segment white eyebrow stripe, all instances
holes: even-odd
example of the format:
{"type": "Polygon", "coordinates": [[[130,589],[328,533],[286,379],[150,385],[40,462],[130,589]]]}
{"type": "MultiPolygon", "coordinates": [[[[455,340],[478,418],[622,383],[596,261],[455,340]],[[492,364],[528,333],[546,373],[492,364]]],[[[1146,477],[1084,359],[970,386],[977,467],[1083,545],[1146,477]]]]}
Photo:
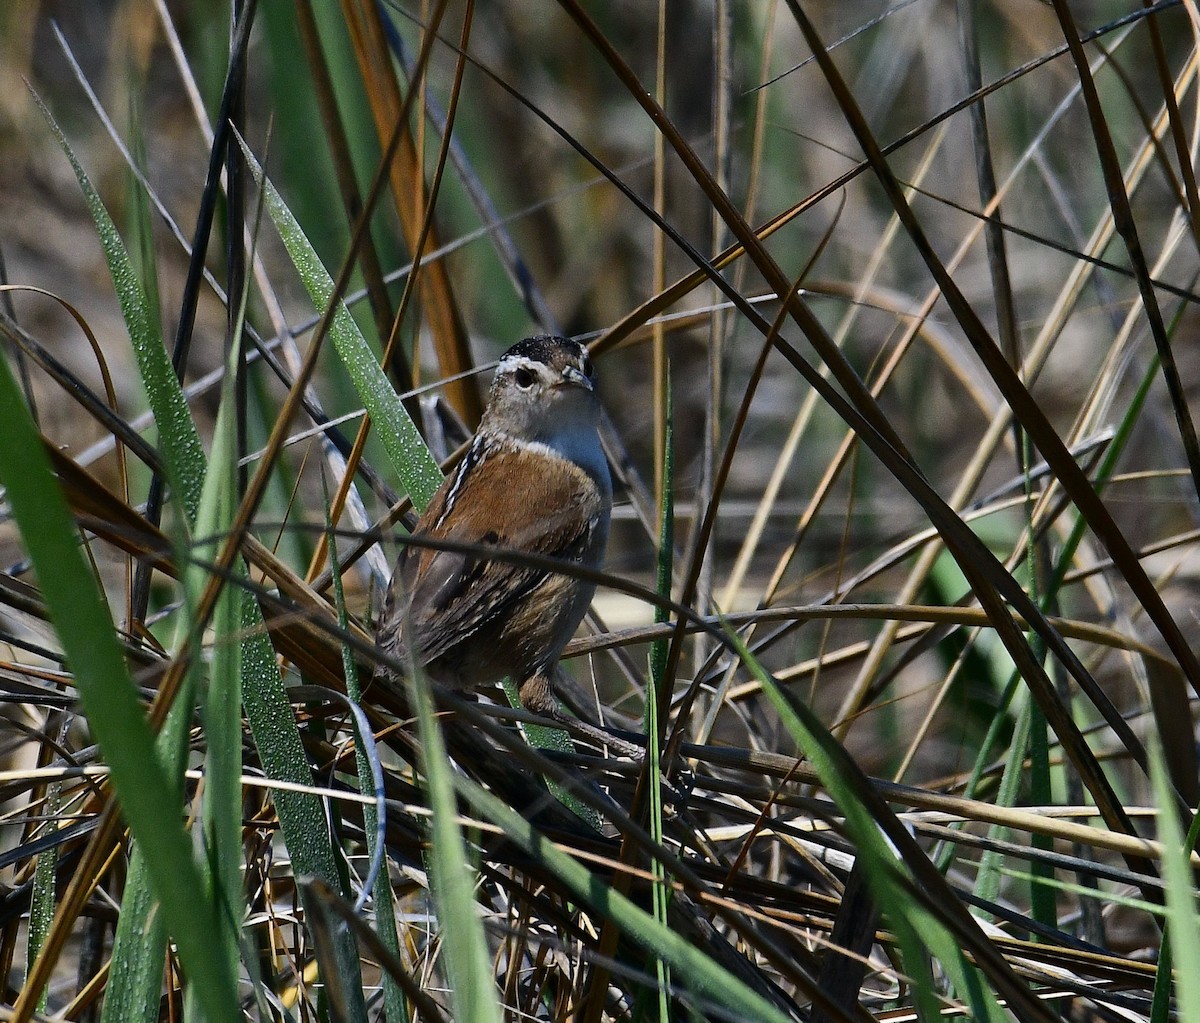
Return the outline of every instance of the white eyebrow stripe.
{"type": "Polygon", "coordinates": [[[546,363],[522,356],[507,356],[500,361],[498,372],[505,372],[522,368],[527,369],[539,374],[543,373],[550,369],[546,363]]]}

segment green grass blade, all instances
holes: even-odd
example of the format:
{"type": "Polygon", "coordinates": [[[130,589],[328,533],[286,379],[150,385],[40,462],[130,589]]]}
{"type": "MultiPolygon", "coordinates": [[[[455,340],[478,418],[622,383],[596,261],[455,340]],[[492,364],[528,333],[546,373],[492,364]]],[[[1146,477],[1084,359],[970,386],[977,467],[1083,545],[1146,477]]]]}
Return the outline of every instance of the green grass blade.
{"type": "Polygon", "coordinates": [[[146,82],[140,81],[130,91],[129,111],[130,117],[129,133],[133,164],[137,171],[128,173],[128,195],[129,211],[127,233],[132,239],[130,255],[135,276],[141,281],[146,299],[145,308],[150,327],[149,336],[162,338],[161,302],[153,225],[148,192],[142,183],[147,171],[145,136],[143,125],[142,94],[146,82]]]}
{"type": "Polygon", "coordinates": [[[556,876],[577,899],[613,920],[626,936],[638,943],[646,952],[659,956],[670,965],[678,982],[701,998],[725,1007],[733,1020],[753,1020],[757,1023],[793,1023],[789,1016],[707,956],[679,933],[662,925],[628,898],[615,891],[610,884],[558,849],[518,813],[476,783],[457,774],[453,780],[457,791],[476,811],[502,828],[509,839],[517,843],[556,876]]]}
{"type": "Polygon", "coordinates": [[[474,894],[475,874],[467,859],[465,842],[458,821],[452,770],[435,715],[427,680],[416,670],[410,673],[410,693],[416,713],[422,751],[420,765],[428,787],[431,815],[429,853],[431,887],[443,944],[442,954],[450,984],[454,1019],[476,1023],[500,1023],[500,993],[494,984],[491,961],[474,894]]]}
{"type": "Polygon", "coordinates": [[[235,978],[224,962],[209,954],[219,941],[220,923],[214,899],[193,856],[189,839],[182,826],[174,787],[155,754],[153,737],[114,634],[111,618],[90,569],[77,547],[75,528],[62,495],[51,474],[49,462],[7,363],[0,359],[0,406],[6,409],[6,427],[0,434],[0,475],[28,553],[36,569],[43,595],[77,684],[90,726],[108,763],[116,793],[135,839],[141,844],[169,930],[175,938],[185,970],[211,1021],[235,1019],[238,1012],[235,978]]]}
{"type": "MultiPolygon", "coordinates": [[[[157,902],[150,873],[141,847],[135,841],[114,937],[111,971],[102,1006],[101,1023],[155,1023],[159,1017],[165,962],[167,934],[163,913],[156,911],[157,902]]],[[[183,772],[186,764],[195,698],[197,669],[194,664],[188,672],[156,742],[156,753],[163,765],[164,775],[174,788],[170,794],[176,806],[182,806],[183,772]]],[[[180,633],[187,631],[187,621],[180,621],[180,633]]]]}
{"type": "MultiPolygon", "coordinates": [[[[533,748],[572,755],[577,752],[571,736],[564,729],[524,722],[521,727],[528,743],[533,748]]],[[[602,819],[595,809],[582,801],[557,779],[546,778],[547,788],[555,798],[598,832],[602,831],[602,819]]],[[[508,677],[502,680],[502,687],[511,706],[518,709],[522,706],[519,693],[519,686],[508,677]]]]}
{"type": "Polygon", "coordinates": [[[159,1019],[164,970],[167,935],[163,914],[155,911],[157,903],[142,846],[136,845],[133,851],[112,950],[112,966],[102,1005],[101,1023],[154,1023],[159,1019]]]}
{"type": "MultiPolygon", "coordinates": [[[[271,778],[308,786],[315,783],[282,680],[273,647],[267,635],[259,606],[254,596],[244,591],[241,596],[243,703],[255,743],[266,774],[271,778]]],[[[295,876],[315,876],[337,890],[342,889],[327,822],[320,798],[305,792],[279,789],[272,796],[295,876]]],[[[344,977],[354,976],[354,983],[346,982],[346,990],[358,993],[355,1019],[365,1019],[357,946],[350,931],[339,931],[336,954],[344,977]]],[[[302,891],[302,902],[308,896],[302,891]]]]}
{"type": "MultiPolygon", "coordinates": [[[[233,586],[223,586],[211,618],[213,649],[207,686],[202,691],[201,710],[206,743],[203,813],[205,852],[224,924],[221,945],[211,951],[237,970],[241,924],[244,915],[242,875],[241,718],[242,700],[240,626],[240,593],[233,586]]],[[[217,559],[219,546],[234,517],[238,501],[236,471],[237,460],[236,401],[232,358],[227,368],[207,472],[195,526],[196,560],[185,573],[191,593],[190,606],[195,607],[208,580],[207,564],[217,559]]]]}
{"type": "Polygon", "coordinates": [[[145,288],[136,273],[130,256],[111,218],[61,130],[48,110],[35,94],[35,99],[55,138],[70,162],[96,226],[159,435],[159,443],[170,474],[172,487],[180,499],[189,523],[195,519],[205,472],[205,457],[191,414],[163,344],[157,312],[151,309],[145,288]]]}
{"type": "Polygon", "coordinates": [[[1200,914],[1197,909],[1195,881],[1188,855],[1193,846],[1187,843],[1176,810],[1176,796],[1168,775],[1161,745],[1152,735],[1148,747],[1155,799],[1158,805],[1158,837],[1164,849],[1164,874],[1171,955],[1169,965],[1174,981],[1179,1018],[1183,1020],[1200,1020],[1200,914]]]}
{"type": "MultiPolygon", "coordinates": [[[[111,971],[102,1006],[102,1023],[154,1023],[159,1017],[165,962],[167,934],[162,912],[156,912],[157,902],[150,873],[141,847],[135,841],[114,939],[111,971]]],[[[164,766],[164,774],[174,787],[171,797],[177,805],[182,805],[183,773],[188,753],[196,686],[195,668],[186,674],[179,694],[156,741],[156,752],[164,766]]]]}
{"type": "MultiPolygon", "coordinates": [[[[442,481],[442,475],[437,463],[380,367],[379,361],[346,308],[340,301],[330,327],[330,336],[359,396],[377,428],[377,433],[402,483],[418,509],[425,507],[442,481]]],[[[294,217],[247,147],[242,143],[243,152],[257,183],[264,191],[265,205],[314,304],[323,312],[333,295],[334,283],[294,217]]]]}
{"type": "MultiPolygon", "coordinates": [[[[1025,773],[1026,752],[1029,745],[1032,699],[1026,699],[1022,704],[1016,718],[1008,755],[1005,759],[1000,781],[994,800],[995,805],[1009,807],[1017,805],[1025,773]]],[[[974,885],[974,894],[987,901],[995,901],[999,895],[1002,865],[1005,858],[995,849],[985,849],[981,857],[974,885]]],[[[1007,829],[1000,826],[991,826],[988,831],[989,838],[999,840],[1005,837],[1007,829]]]]}
{"type": "MultiPolygon", "coordinates": [[[[36,961],[53,922],[54,914],[58,852],[57,847],[52,846],[37,856],[30,906],[27,941],[27,963],[32,964],[36,961]]],[[[48,787],[45,803],[45,832],[48,836],[57,830],[56,816],[61,808],[61,783],[54,783],[48,787]]],[[[44,1013],[48,1006],[48,990],[42,989],[37,1002],[37,1010],[44,1013]]]]}
{"type": "MultiPolygon", "coordinates": [[[[670,642],[661,639],[651,646],[644,731],[647,737],[647,772],[649,800],[649,828],[652,839],[660,845],[664,841],[659,710],[660,693],[669,683],[665,677],[670,642]]],[[[669,599],[671,595],[674,535],[673,470],[674,463],[673,400],[668,362],[664,375],[665,431],[656,588],[660,595],[669,599]]],[[[650,862],[653,880],[653,915],[659,925],[668,926],[668,907],[671,891],[662,861],[656,858],[650,862]]],[[[664,1022],[670,1018],[668,993],[671,987],[670,965],[662,957],[655,955],[654,964],[658,985],[658,1019],[664,1022]]],[[[655,606],[655,622],[667,622],[669,615],[665,606],[655,606]]]]}

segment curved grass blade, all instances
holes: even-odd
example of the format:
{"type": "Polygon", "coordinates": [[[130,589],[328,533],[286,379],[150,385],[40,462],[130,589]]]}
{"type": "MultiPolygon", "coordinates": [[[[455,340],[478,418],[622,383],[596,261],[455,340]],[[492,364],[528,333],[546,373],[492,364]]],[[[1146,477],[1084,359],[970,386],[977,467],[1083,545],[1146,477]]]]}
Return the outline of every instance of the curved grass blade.
{"type": "Polygon", "coordinates": [[[205,457],[194,422],[164,347],[157,315],[151,310],[145,288],[136,273],[131,258],[108,212],[57,123],[37,94],[33,92],[33,98],[72,167],[96,226],[156,425],[171,484],[182,504],[189,524],[196,517],[205,470],[205,457]]]}
{"type": "MultiPolygon", "coordinates": [[[[382,855],[385,863],[375,879],[372,889],[379,938],[392,957],[401,961],[400,946],[394,910],[393,893],[386,865],[386,849],[377,849],[383,837],[380,833],[380,810],[373,804],[363,804],[363,824],[370,856],[382,855]]],[[[339,628],[348,632],[349,624],[335,538],[329,516],[329,502],[325,479],[322,475],[327,526],[330,530],[328,545],[331,575],[339,628]]],[[[404,1020],[410,1016],[403,990],[392,975],[385,971],[382,982],[386,1019],[404,1020]]],[[[342,643],[342,656],[347,698],[356,704],[362,701],[362,689],[356,662],[349,645],[342,643]]],[[[363,744],[362,740],[356,744],[355,756],[360,792],[364,793],[376,782],[363,744]]]]}

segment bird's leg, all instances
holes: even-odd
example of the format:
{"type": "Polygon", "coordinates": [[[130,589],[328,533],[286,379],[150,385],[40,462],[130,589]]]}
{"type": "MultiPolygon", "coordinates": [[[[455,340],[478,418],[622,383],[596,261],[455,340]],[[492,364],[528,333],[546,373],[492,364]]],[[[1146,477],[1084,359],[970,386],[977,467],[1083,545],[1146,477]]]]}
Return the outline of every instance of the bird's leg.
{"type": "MultiPolygon", "coordinates": [[[[522,681],[519,692],[522,705],[528,711],[546,716],[567,731],[595,743],[612,748],[620,755],[628,757],[640,764],[646,758],[646,750],[641,746],[616,736],[601,728],[571,716],[562,710],[553,694],[548,678],[542,673],[537,673],[522,681]]],[[[687,807],[694,781],[691,770],[684,764],[675,782],[664,779],[669,801],[679,808],[687,807]]]]}
{"type": "Polygon", "coordinates": [[[522,706],[532,713],[540,714],[551,719],[566,731],[585,738],[603,747],[610,747],[620,755],[629,757],[637,761],[644,759],[645,750],[640,746],[618,737],[601,728],[571,716],[562,710],[552,692],[549,681],[545,674],[539,672],[522,681],[519,691],[522,706]]]}

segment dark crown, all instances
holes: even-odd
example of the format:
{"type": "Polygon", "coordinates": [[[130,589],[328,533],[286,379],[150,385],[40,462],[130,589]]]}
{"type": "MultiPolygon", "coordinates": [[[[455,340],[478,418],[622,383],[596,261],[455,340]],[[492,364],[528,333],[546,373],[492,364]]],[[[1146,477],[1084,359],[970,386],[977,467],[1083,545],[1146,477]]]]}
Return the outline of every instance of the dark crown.
{"type": "Polygon", "coordinates": [[[521,340],[509,348],[502,358],[514,357],[527,359],[549,365],[554,365],[556,355],[560,355],[565,348],[573,355],[577,354],[582,346],[578,342],[558,336],[548,335],[539,335],[521,340]]]}

